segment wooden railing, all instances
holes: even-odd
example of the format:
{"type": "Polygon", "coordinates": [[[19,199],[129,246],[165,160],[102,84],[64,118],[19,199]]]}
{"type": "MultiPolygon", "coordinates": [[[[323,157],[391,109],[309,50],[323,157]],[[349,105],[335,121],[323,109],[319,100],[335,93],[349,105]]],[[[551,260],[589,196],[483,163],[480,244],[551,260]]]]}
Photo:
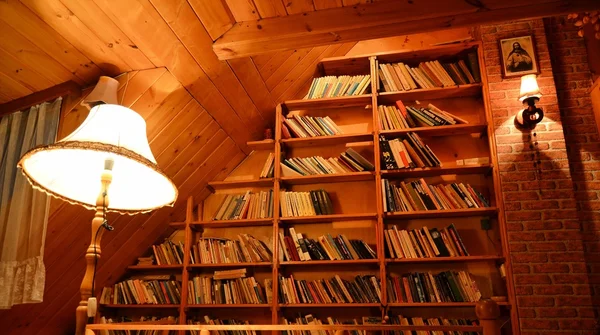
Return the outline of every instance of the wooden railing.
{"type": "Polygon", "coordinates": [[[118,331],[154,330],[161,331],[179,331],[184,332],[195,331],[202,335],[209,335],[211,331],[223,331],[227,330],[250,331],[324,331],[333,332],[337,335],[341,335],[351,330],[366,331],[438,331],[446,332],[453,331],[476,332],[485,335],[500,335],[500,328],[499,319],[500,313],[498,305],[491,300],[483,300],[477,303],[475,311],[479,321],[479,326],[411,326],[389,325],[385,324],[379,325],[255,325],[163,325],[118,323],[110,324],[93,324],[87,325],[86,335],[97,335],[100,331],[107,330],[118,331]]]}

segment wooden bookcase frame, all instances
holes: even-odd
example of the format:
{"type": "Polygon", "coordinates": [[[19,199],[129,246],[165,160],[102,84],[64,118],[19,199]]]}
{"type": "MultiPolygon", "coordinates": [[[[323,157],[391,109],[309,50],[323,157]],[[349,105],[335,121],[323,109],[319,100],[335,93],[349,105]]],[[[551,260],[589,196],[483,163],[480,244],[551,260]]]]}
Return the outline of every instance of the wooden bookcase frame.
{"type": "MultiPolygon", "coordinates": [[[[379,92],[358,96],[286,101],[276,107],[275,139],[249,142],[249,146],[257,151],[263,150],[275,153],[274,178],[230,180],[209,183],[208,187],[214,192],[221,190],[257,188],[273,188],[273,217],[268,219],[209,221],[204,213],[212,214],[215,208],[209,208],[202,202],[196,205],[191,197],[187,202],[185,222],[170,223],[174,229],[184,229],[185,249],[184,265],[140,266],[130,266],[130,270],[143,271],[156,270],[181,271],[182,285],[181,304],[173,306],[147,305],[108,305],[103,308],[178,308],[180,324],[185,324],[187,312],[193,309],[204,309],[207,313],[212,310],[228,308],[241,309],[269,308],[271,316],[271,323],[278,325],[283,309],[292,309],[312,313],[314,308],[365,308],[378,309],[382,317],[387,314],[389,308],[414,308],[434,310],[441,308],[475,307],[475,303],[388,303],[385,286],[388,267],[394,265],[429,266],[442,270],[449,264],[490,263],[497,266],[502,262],[505,267],[505,287],[500,290],[506,293],[507,301],[498,303],[504,311],[505,318],[511,318],[512,334],[519,334],[519,328],[500,181],[488,85],[481,45],[478,41],[405,52],[394,52],[355,57],[343,57],[323,59],[317,68],[321,75],[332,74],[359,73],[367,63],[371,74],[371,88],[377,88],[376,60],[417,62],[425,58],[434,59],[463,52],[472,49],[477,51],[482,83],[445,88],[421,89],[405,92],[379,92]],[[385,243],[383,231],[387,220],[422,220],[434,218],[478,217],[495,216],[501,245],[498,254],[461,257],[426,258],[412,259],[385,259],[385,243]],[[278,303],[278,277],[283,268],[307,268],[311,265],[328,266],[367,266],[377,268],[381,282],[382,304],[348,304],[308,305],[304,304],[286,305],[278,303]],[[491,178],[493,186],[490,198],[495,206],[490,208],[390,213],[384,213],[381,196],[381,178],[413,178],[465,174],[487,175],[491,178]],[[340,222],[357,220],[370,220],[375,221],[377,256],[375,260],[320,261],[302,262],[280,262],[278,233],[280,228],[292,224],[305,224],[323,222],[340,222]],[[487,139],[490,164],[388,171],[381,170],[379,140],[379,134],[397,135],[411,131],[427,136],[453,136],[463,134],[481,133],[480,139],[487,139]],[[187,283],[194,268],[223,269],[236,267],[271,268],[273,284],[272,304],[254,305],[187,305],[187,283]],[[295,185],[373,181],[376,195],[376,213],[338,213],[328,216],[281,218],[279,209],[279,192],[284,185],[295,185]],[[482,98],[485,122],[450,126],[428,127],[387,131],[379,130],[377,107],[381,97],[386,100],[451,99],[459,97],[473,97],[482,98]],[[189,256],[194,234],[206,228],[256,227],[272,226],[273,261],[269,263],[209,264],[190,264],[189,256]],[[375,171],[335,175],[291,177],[282,177],[280,166],[283,149],[346,144],[361,141],[361,145],[372,146],[375,171]],[[372,123],[373,132],[322,137],[282,139],[281,127],[285,113],[292,110],[330,109],[371,105],[372,123]]],[[[263,166],[252,166],[255,171],[263,166]]],[[[238,168],[244,169],[242,162],[238,168]]]]}

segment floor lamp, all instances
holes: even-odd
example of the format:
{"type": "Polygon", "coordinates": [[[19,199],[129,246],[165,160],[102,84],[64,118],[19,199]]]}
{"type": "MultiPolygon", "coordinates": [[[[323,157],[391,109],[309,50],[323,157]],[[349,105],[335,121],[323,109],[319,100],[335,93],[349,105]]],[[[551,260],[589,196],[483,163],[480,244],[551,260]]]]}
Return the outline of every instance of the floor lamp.
{"type": "Polygon", "coordinates": [[[33,187],[62,200],[96,211],[92,222],[91,243],[86,252],[87,268],[80,288],[81,300],[76,312],[76,335],[84,335],[88,317],[95,316],[96,302],[93,296],[96,266],[101,253],[100,242],[104,230],[112,230],[106,219],[107,212],[114,212],[132,215],[151,211],[165,206],[172,206],[177,198],[177,189],[167,175],[160,170],[151,151],[146,134],[146,124],[143,118],[133,110],[118,104],[117,97],[118,81],[108,77],[101,77],[95,88],[84,101],[92,108],[83,123],[72,133],[63,139],[51,145],[36,147],[25,153],[18,164],[24,174],[33,187]]]}

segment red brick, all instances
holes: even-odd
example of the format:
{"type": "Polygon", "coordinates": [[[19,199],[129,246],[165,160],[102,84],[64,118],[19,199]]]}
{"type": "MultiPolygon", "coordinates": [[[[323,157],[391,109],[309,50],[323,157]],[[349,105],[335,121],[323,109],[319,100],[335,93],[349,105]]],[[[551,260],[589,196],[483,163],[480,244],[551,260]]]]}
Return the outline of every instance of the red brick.
{"type": "Polygon", "coordinates": [[[539,313],[539,315],[544,317],[545,318],[561,318],[576,317],[578,314],[575,308],[539,308],[535,310],[539,313]]]}
{"type": "Polygon", "coordinates": [[[512,266],[513,272],[515,274],[527,274],[531,272],[531,269],[529,265],[523,264],[516,264],[512,266]]]}
{"type": "Polygon", "coordinates": [[[523,223],[523,227],[527,230],[548,230],[561,229],[563,226],[562,222],[558,221],[533,221],[529,222],[525,222],[523,223]]]}
{"type": "Polygon", "coordinates": [[[549,307],[554,306],[555,302],[554,298],[552,297],[527,296],[523,297],[522,295],[521,297],[517,297],[517,301],[519,306],[522,307],[549,307]]]}
{"type": "Polygon", "coordinates": [[[570,270],[568,265],[566,264],[537,264],[533,265],[533,271],[536,273],[568,273],[570,270]]]}
{"type": "Polygon", "coordinates": [[[532,308],[519,308],[518,314],[519,312],[519,318],[535,318],[536,316],[536,309],[532,308]]]}
{"type": "Polygon", "coordinates": [[[584,306],[590,306],[592,305],[591,298],[588,296],[557,296],[556,299],[556,305],[559,306],[573,306],[577,307],[584,306]]]}
{"type": "Polygon", "coordinates": [[[587,274],[555,274],[557,275],[552,275],[554,283],[563,284],[582,284],[587,283],[588,279],[588,278],[587,274]]]}
{"type": "Polygon", "coordinates": [[[559,329],[559,325],[557,321],[549,320],[535,319],[523,319],[525,320],[521,320],[521,327],[524,329],[546,329],[555,330],[559,329]]]}
{"type": "Polygon", "coordinates": [[[546,238],[548,241],[557,240],[580,240],[582,237],[580,232],[574,231],[553,231],[549,232],[545,233],[546,238]]]}
{"type": "Polygon", "coordinates": [[[532,284],[549,284],[552,282],[550,277],[547,275],[534,275],[529,274],[525,275],[514,275],[515,284],[517,285],[532,284]]]}
{"type": "Polygon", "coordinates": [[[598,329],[598,321],[594,320],[578,319],[574,320],[560,320],[559,322],[559,326],[561,329],[578,330],[593,330],[598,329]]]}
{"type": "Polygon", "coordinates": [[[530,295],[534,294],[533,293],[533,288],[530,286],[516,286],[515,289],[515,294],[519,296],[530,295]]]}
{"type": "Polygon", "coordinates": [[[544,239],[544,234],[542,233],[526,232],[509,232],[509,239],[512,241],[543,241],[544,239]]]}
{"type": "Polygon", "coordinates": [[[552,253],[548,254],[548,258],[550,262],[584,262],[585,258],[583,253],[570,252],[566,252],[564,253],[552,253]]]}
{"type": "Polygon", "coordinates": [[[528,245],[528,250],[531,251],[566,251],[566,247],[565,243],[559,242],[533,242],[528,245]]]}
{"type": "Polygon", "coordinates": [[[514,220],[518,221],[529,220],[540,220],[541,218],[541,213],[537,211],[522,211],[518,212],[512,212],[506,213],[506,216],[507,220],[514,220]]]}
{"type": "Polygon", "coordinates": [[[564,285],[536,285],[534,288],[534,294],[537,295],[558,295],[573,294],[573,288],[572,286],[564,285]]]}
{"type": "MultiPolygon", "coordinates": [[[[559,205],[557,201],[529,201],[521,203],[524,210],[544,210],[555,209],[559,208],[559,205]]],[[[551,184],[554,185],[554,183],[551,184]]]]}

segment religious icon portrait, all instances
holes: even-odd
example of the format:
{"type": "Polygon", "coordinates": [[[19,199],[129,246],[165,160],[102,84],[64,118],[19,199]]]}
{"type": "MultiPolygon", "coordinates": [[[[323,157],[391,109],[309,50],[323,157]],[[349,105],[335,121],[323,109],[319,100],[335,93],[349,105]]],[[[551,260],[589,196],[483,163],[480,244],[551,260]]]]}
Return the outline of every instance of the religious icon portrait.
{"type": "Polygon", "coordinates": [[[523,36],[519,37],[502,39],[499,41],[501,56],[500,54],[501,65],[503,77],[518,77],[529,74],[539,74],[539,68],[533,36],[523,36]]]}

